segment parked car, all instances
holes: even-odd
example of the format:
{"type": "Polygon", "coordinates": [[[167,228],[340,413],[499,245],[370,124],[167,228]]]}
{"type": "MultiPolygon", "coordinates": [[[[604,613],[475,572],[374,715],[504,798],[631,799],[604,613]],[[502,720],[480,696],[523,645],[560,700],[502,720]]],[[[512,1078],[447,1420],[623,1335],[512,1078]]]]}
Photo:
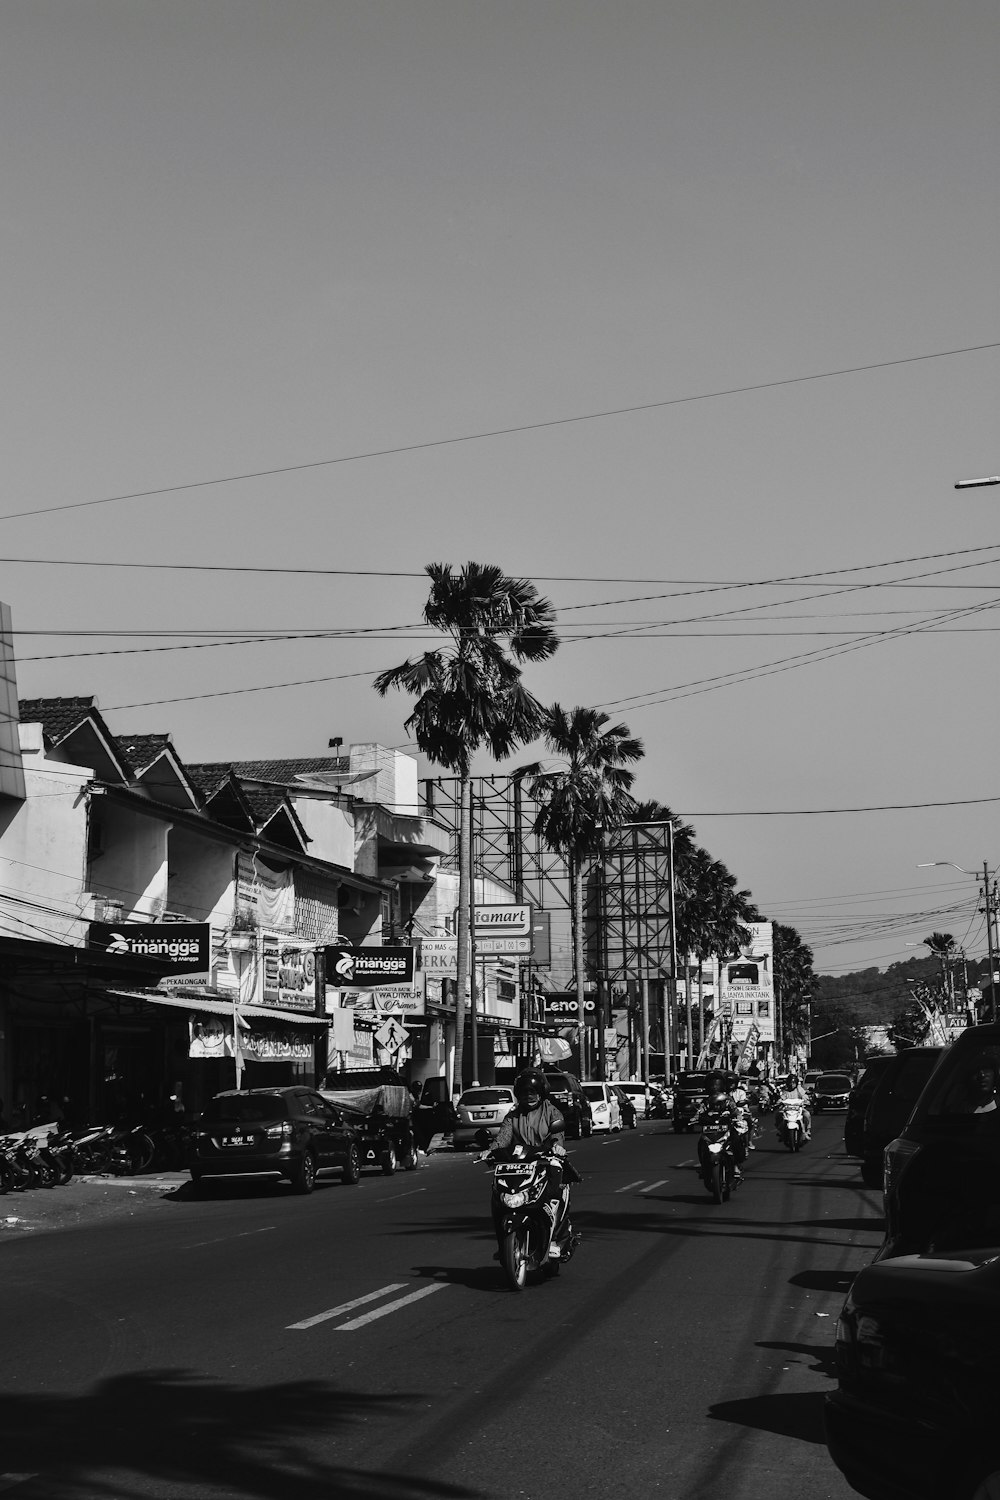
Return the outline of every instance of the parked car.
{"type": "Polygon", "coordinates": [[[467,1150],[479,1144],[477,1137],[484,1131],[490,1135],[491,1141],[495,1138],[503,1121],[516,1105],[516,1099],[512,1088],[505,1086],[480,1086],[464,1090],[457,1103],[457,1122],[453,1127],[452,1142],[455,1150],[467,1150]]]}
{"type": "Polygon", "coordinates": [[[939,1254],[985,1247],[1000,1255],[1000,1024],[993,1023],[967,1028],[941,1055],[901,1133],[884,1149],[886,1238],[878,1259],[921,1253],[939,1254]]]}
{"type": "Polygon", "coordinates": [[[592,1128],[590,1105],[579,1079],[571,1073],[545,1068],[544,1072],[552,1099],[557,1104],[565,1119],[567,1137],[578,1138],[590,1135],[592,1128]]]}
{"type": "Polygon", "coordinates": [[[321,1093],[325,1100],[341,1112],[342,1118],[358,1132],[362,1166],[380,1169],[385,1175],[392,1175],[399,1166],[411,1171],[416,1168],[419,1160],[416,1134],[414,1129],[412,1096],[398,1073],[388,1068],[331,1072],[326,1075],[321,1093]]]}
{"type": "Polygon", "coordinates": [[[867,1106],[862,1133],[862,1179],[867,1186],[879,1189],[883,1182],[883,1160],[885,1148],[903,1129],[927,1080],[937,1064],[943,1051],[942,1047],[912,1047],[898,1054],[883,1071],[867,1106]]]}
{"type": "Polygon", "coordinates": [[[636,1105],[635,1096],[625,1092],[624,1084],[616,1083],[611,1084],[611,1088],[619,1104],[622,1129],[633,1129],[637,1128],[638,1112],[636,1105]]]}
{"type": "Polygon", "coordinates": [[[194,1188],[200,1188],[208,1179],[256,1176],[287,1180],[298,1193],[311,1193],[318,1176],[337,1171],[346,1183],[358,1183],[362,1162],[360,1136],[317,1091],[299,1086],[221,1092],[211,1100],[198,1123],[189,1171],[194,1188]]]}
{"type": "Polygon", "coordinates": [[[620,1104],[611,1086],[605,1082],[587,1082],[582,1085],[584,1094],[590,1105],[592,1131],[618,1131],[622,1126],[620,1104]]]}
{"type": "Polygon", "coordinates": [[[638,1119],[645,1119],[651,1117],[653,1110],[653,1095],[652,1090],[640,1081],[617,1080],[616,1086],[632,1101],[638,1119]]]}
{"type": "Polygon", "coordinates": [[[895,1053],[875,1056],[867,1060],[862,1071],[849,1096],[844,1128],[844,1142],[846,1154],[859,1157],[863,1155],[863,1131],[864,1119],[868,1104],[885,1068],[893,1061],[895,1053]]]}
{"type": "Polygon", "coordinates": [[[812,1099],[816,1082],[819,1077],[822,1076],[822,1070],[818,1069],[808,1069],[805,1074],[803,1080],[803,1086],[810,1099],[812,1099]]]}
{"type": "Polygon", "coordinates": [[[815,1113],[829,1110],[847,1110],[849,1097],[852,1085],[850,1076],[845,1073],[823,1073],[817,1077],[813,1086],[812,1106],[815,1113]]]}
{"type": "Polygon", "coordinates": [[[985,1500],[1000,1493],[1000,1443],[996,1423],[1000,1384],[994,1332],[1000,1322],[1000,1260],[996,1240],[992,1247],[910,1254],[869,1265],[855,1278],[837,1326],[836,1353],[838,1388],[826,1397],[826,1435],[831,1457],[853,1488],[875,1500],[985,1500]]]}

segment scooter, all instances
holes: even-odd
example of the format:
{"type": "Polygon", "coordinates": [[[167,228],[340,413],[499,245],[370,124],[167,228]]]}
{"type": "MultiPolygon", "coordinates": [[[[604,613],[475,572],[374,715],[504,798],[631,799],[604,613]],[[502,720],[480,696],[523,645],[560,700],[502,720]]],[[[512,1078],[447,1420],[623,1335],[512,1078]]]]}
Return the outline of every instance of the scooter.
{"type": "Polygon", "coordinates": [[[802,1101],[792,1096],[779,1097],[776,1116],[776,1128],[778,1137],[788,1150],[798,1152],[806,1141],[805,1133],[802,1101]]]}
{"type": "Polygon", "coordinates": [[[703,1183],[717,1205],[728,1200],[741,1179],[737,1174],[730,1122],[719,1115],[709,1114],[702,1119],[701,1133],[698,1144],[698,1153],[703,1183]]]}
{"type": "Polygon", "coordinates": [[[556,1169],[562,1177],[563,1157],[547,1152],[530,1153],[522,1146],[515,1146],[509,1160],[497,1162],[494,1167],[492,1204],[494,1221],[498,1229],[499,1257],[510,1288],[518,1293],[525,1288],[529,1273],[539,1272],[548,1277],[557,1276],[562,1264],[572,1258],[581,1237],[573,1233],[569,1218],[569,1189],[564,1185],[558,1198],[552,1192],[552,1174],[556,1169]]]}

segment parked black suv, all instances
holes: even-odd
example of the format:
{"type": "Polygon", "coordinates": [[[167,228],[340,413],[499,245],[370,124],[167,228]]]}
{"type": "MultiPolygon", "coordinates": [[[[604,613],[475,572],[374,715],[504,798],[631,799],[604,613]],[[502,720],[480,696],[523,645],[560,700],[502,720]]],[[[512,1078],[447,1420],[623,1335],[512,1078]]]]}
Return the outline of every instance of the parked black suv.
{"type": "Polygon", "coordinates": [[[547,1069],[543,1070],[548,1083],[549,1093],[565,1118],[567,1137],[579,1138],[591,1135],[591,1112],[589,1102],[584,1094],[580,1080],[569,1072],[547,1069]]]}
{"type": "Polygon", "coordinates": [[[357,1183],[362,1169],[358,1135],[316,1091],[300,1085],[219,1093],[211,1100],[198,1123],[190,1168],[191,1180],[196,1189],[208,1179],[242,1176],[265,1176],[289,1181],[298,1193],[312,1193],[318,1174],[338,1171],[345,1183],[357,1183]]]}
{"type": "Polygon", "coordinates": [[[864,1069],[849,1096],[844,1128],[844,1146],[848,1155],[860,1157],[864,1154],[863,1143],[863,1126],[867,1107],[885,1069],[893,1062],[895,1054],[875,1055],[866,1061],[864,1069]]]}
{"type": "Polygon", "coordinates": [[[940,1046],[909,1048],[895,1056],[881,1074],[866,1109],[862,1134],[862,1179],[867,1187],[880,1188],[883,1180],[883,1156],[886,1146],[902,1131],[925,1084],[938,1062],[943,1050],[940,1046]]]}
{"type": "Polygon", "coordinates": [[[885,1153],[886,1239],[878,1259],[926,1251],[937,1253],[986,1247],[1000,1252],[1000,1023],[968,1027],[942,1055],[901,1134],[887,1145],[885,1153]]]}

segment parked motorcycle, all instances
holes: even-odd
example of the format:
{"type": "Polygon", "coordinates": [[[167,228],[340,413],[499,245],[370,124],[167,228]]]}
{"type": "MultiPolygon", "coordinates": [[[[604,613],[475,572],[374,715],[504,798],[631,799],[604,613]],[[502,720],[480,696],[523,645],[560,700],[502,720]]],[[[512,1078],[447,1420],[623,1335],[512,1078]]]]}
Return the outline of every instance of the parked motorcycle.
{"type": "Polygon", "coordinates": [[[803,1102],[795,1096],[783,1095],[779,1097],[776,1114],[776,1129],[779,1140],[789,1151],[798,1152],[806,1140],[803,1113],[803,1102]]]}
{"type": "Polygon", "coordinates": [[[728,1200],[739,1181],[730,1120],[720,1111],[703,1111],[698,1149],[699,1159],[703,1183],[717,1205],[728,1200]]]}
{"type": "Polygon", "coordinates": [[[548,1277],[557,1275],[562,1264],[572,1258],[580,1237],[572,1232],[569,1220],[569,1194],[566,1188],[558,1198],[552,1193],[552,1175],[555,1170],[562,1177],[563,1157],[546,1152],[529,1153],[523,1146],[516,1146],[509,1160],[497,1162],[494,1167],[492,1209],[498,1227],[500,1261],[511,1289],[519,1292],[525,1287],[529,1273],[540,1272],[548,1277]]]}

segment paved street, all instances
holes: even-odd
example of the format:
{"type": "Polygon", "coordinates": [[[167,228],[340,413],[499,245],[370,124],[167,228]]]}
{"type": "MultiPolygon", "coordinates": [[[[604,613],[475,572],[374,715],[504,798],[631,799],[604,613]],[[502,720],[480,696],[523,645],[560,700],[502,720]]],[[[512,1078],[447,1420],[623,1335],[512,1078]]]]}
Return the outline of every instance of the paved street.
{"type": "MultiPolygon", "coordinates": [[[[796,1157],[778,1151],[770,1125],[731,1204],[712,1206],[692,1168],[695,1136],[675,1136],[664,1122],[570,1146],[586,1181],[575,1192],[575,1218],[586,1239],[560,1277],[512,1295],[491,1258],[487,1171],[466,1156],[439,1152],[415,1173],[365,1176],[357,1188],[322,1183],[311,1198],[231,1186],[204,1203],[169,1188],[134,1195],[127,1213],[57,1232],[28,1232],[0,1237],[4,1422],[0,1490],[19,1500],[130,1500],[135,1497],[275,1500],[365,1497],[462,1500],[660,1494],[676,1500],[845,1500],[852,1493],[827,1458],[821,1427],[822,1394],[830,1385],[834,1326],[845,1288],[880,1242],[879,1202],[841,1151],[842,1116],[819,1118],[810,1150],[796,1157]]],[[[32,1195],[4,1204],[28,1215],[32,1195]]]]}

